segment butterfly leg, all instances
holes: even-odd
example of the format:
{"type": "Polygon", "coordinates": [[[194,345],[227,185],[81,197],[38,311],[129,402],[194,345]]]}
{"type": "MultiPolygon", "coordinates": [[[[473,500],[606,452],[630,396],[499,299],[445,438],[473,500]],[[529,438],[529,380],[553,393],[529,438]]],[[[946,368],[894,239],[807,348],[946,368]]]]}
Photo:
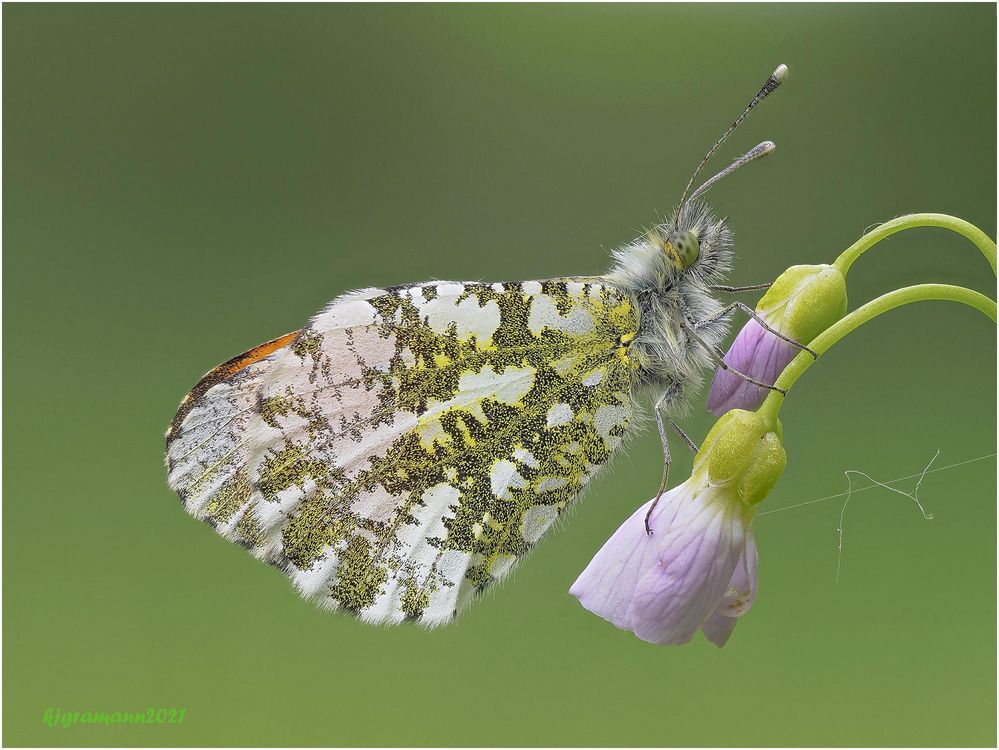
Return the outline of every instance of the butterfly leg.
{"type": "Polygon", "coordinates": [[[767,290],[772,286],[773,282],[767,282],[765,283],[741,286],[717,285],[712,285],[708,288],[713,291],[728,293],[738,293],[748,291],[767,290]]]}
{"type": "Polygon", "coordinates": [[[681,320],[681,326],[687,335],[700,345],[709,354],[719,367],[754,385],[786,395],[786,390],[771,384],[767,384],[741,372],[733,368],[724,361],[724,353],[718,349],[710,345],[702,339],[686,321],[681,320]]]}
{"type": "Polygon", "coordinates": [[[664,418],[695,455],[698,450],[697,446],[671,418],[663,413],[663,407],[666,393],[657,400],[654,411],[663,449],[663,458],[664,462],[662,477],[658,492],[645,517],[645,527],[647,535],[652,535],[650,520],[652,514],[663,494],[667,486],[671,461],[671,453],[664,423],[664,418]]]}
{"type": "Polygon", "coordinates": [[[719,320],[732,313],[737,309],[744,311],[759,324],[762,328],[780,339],[801,350],[806,351],[810,354],[817,360],[819,355],[807,346],[781,333],[770,326],[757,314],[755,310],[744,303],[740,302],[733,302],[725,307],[718,313],[698,322],[695,326],[699,326],[719,320]]]}
{"type": "Polygon", "coordinates": [[[673,429],[680,437],[688,447],[692,454],[696,455],[700,451],[698,447],[686,433],[667,415],[665,419],[673,429]]]}

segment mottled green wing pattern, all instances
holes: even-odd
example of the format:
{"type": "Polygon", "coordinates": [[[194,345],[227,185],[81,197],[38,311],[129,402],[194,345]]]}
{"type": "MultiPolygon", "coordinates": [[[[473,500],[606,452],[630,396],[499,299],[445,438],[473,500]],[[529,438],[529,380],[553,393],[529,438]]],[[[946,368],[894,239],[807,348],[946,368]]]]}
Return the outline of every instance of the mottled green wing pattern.
{"type": "Polygon", "coordinates": [[[345,609],[368,621],[393,623],[411,619],[433,626],[450,621],[476,594],[503,577],[527,553],[619,445],[632,417],[631,386],[636,365],[628,350],[638,326],[636,310],[626,294],[592,279],[560,279],[551,281],[495,284],[441,282],[360,292],[336,299],[292,342],[199,394],[167,438],[169,479],[191,514],[211,524],[220,534],[285,571],[303,596],[330,608],[345,609]]]}

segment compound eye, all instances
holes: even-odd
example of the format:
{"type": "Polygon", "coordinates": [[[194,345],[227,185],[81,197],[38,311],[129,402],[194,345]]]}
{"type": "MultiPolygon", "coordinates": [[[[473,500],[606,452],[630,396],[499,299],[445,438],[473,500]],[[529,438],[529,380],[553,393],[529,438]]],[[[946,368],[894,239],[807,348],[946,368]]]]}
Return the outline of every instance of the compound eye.
{"type": "Polygon", "coordinates": [[[698,259],[699,253],[699,243],[696,235],[689,231],[675,232],[670,238],[670,241],[676,251],[678,257],[682,268],[688,268],[698,259]]]}

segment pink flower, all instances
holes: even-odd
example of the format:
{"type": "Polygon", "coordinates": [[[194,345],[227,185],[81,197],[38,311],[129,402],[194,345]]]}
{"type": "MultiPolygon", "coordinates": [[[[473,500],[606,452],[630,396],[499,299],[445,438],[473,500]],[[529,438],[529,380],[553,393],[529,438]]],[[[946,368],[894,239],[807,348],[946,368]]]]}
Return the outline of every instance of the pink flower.
{"type": "Polygon", "coordinates": [[[722,647],[733,630],[736,618],[750,609],[756,586],[756,549],[749,526],[748,514],[708,488],[699,491],[689,482],[674,488],[662,497],[649,521],[654,534],[645,534],[645,517],[652,500],[640,507],[603,546],[569,590],[585,608],[646,641],[661,645],[687,643],[700,628],[715,643],[722,647]]]}
{"type": "Polygon", "coordinates": [[[740,617],[750,610],[756,595],[758,556],[751,529],[754,507],[767,495],[783,471],[785,456],[778,423],[772,426],[756,413],[733,409],[716,423],[695,459],[693,473],[687,481],[663,495],[649,519],[652,535],[647,535],[644,522],[652,501],[637,509],[603,545],[569,590],[586,609],[644,640],[658,645],[687,643],[699,629],[718,647],[725,645],[740,617]]]}

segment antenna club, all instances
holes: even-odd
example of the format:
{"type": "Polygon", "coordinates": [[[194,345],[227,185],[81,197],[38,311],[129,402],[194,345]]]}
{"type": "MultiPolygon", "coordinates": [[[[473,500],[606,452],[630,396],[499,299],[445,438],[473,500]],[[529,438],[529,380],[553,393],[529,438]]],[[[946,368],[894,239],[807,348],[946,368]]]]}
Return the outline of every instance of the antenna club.
{"type": "Polygon", "coordinates": [[[719,148],[735,130],[748,116],[755,107],[780,86],[788,73],[788,67],[781,63],[771,74],[741,114],[707,152],[690,177],[678,203],[677,220],[688,199],[702,194],[720,179],[733,171],[743,164],[772,152],[776,146],[770,141],[765,142],[746,154],[720,173],[706,182],[691,195],[690,191],[694,182],[704,167],[719,148]]]}
{"type": "Polygon", "coordinates": [[[690,200],[693,200],[707,192],[712,186],[725,177],[729,175],[746,164],[759,158],[766,156],[774,151],[776,147],[772,141],[764,141],[759,144],[749,151],[735,160],[726,168],[708,180],[693,192],[690,196],[690,200]]]}

